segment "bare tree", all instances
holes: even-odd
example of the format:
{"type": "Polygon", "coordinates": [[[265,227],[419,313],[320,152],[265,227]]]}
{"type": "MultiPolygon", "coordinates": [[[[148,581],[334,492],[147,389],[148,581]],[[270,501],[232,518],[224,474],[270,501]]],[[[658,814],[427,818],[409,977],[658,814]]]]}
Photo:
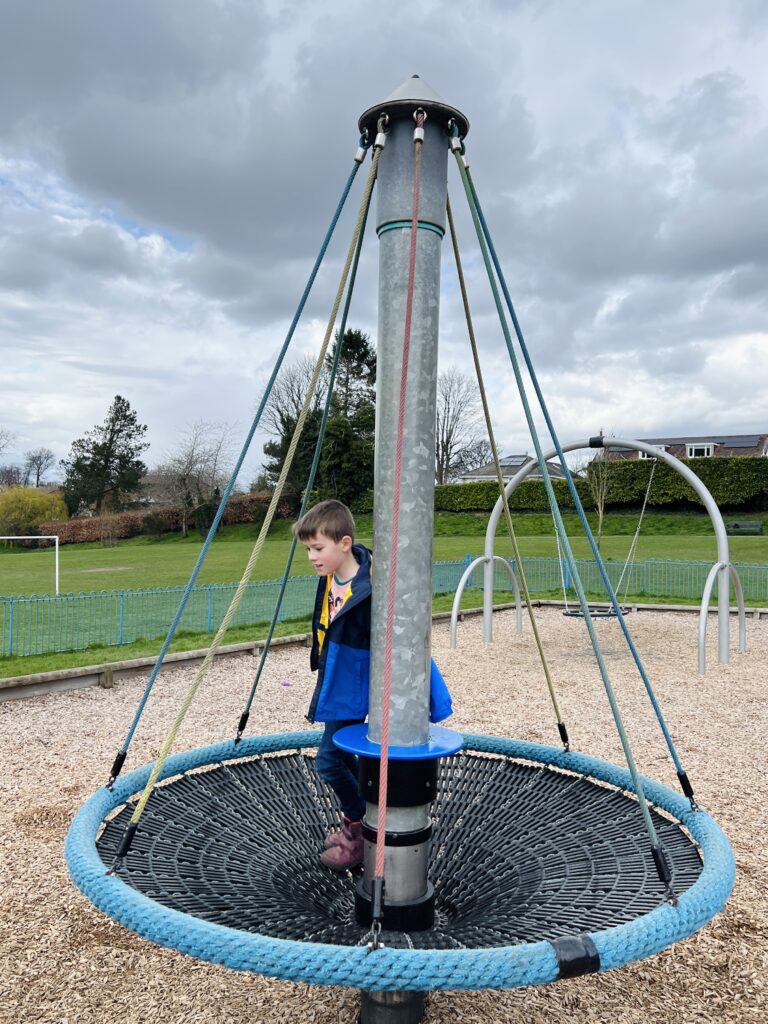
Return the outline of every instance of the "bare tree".
{"type": "Polygon", "coordinates": [[[45,474],[54,464],[56,460],[54,452],[47,448],[41,447],[26,452],[23,472],[25,486],[29,486],[34,478],[34,487],[38,488],[41,480],[45,474]]]}
{"type": "Polygon", "coordinates": [[[20,466],[15,464],[0,465],[0,488],[20,486],[22,483],[22,470],[20,466]]]}
{"type": "Polygon", "coordinates": [[[190,518],[195,511],[213,499],[217,490],[223,487],[231,474],[233,463],[233,428],[231,424],[208,422],[199,419],[188,427],[173,450],[168,455],[165,462],[154,469],[148,476],[147,481],[158,498],[182,508],[182,535],[186,537],[190,518]]]}
{"type": "Polygon", "coordinates": [[[0,427],[0,456],[10,447],[17,438],[17,434],[7,428],[0,427]]]}
{"type": "Polygon", "coordinates": [[[485,435],[478,387],[474,380],[452,367],[438,375],[437,391],[436,448],[435,459],[437,484],[448,483],[457,476],[487,463],[491,457],[491,447],[485,435]]]}
{"type": "MultiPolygon", "coordinates": [[[[311,382],[316,362],[308,355],[289,365],[285,366],[275,382],[264,412],[263,424],[269,432],[281,438],[286,431],[286,425],[297,421],[311,382]]],[[[324,397],[327,370],[324,368],[313,397],[312,410],[319,409],[324,397]]]]}

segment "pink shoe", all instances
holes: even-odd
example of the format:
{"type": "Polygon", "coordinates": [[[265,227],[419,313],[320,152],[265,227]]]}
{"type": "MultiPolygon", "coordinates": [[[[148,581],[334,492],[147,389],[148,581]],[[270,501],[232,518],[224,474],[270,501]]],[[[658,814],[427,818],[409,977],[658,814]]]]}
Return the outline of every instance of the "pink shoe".
{"type": "Polygon", "coordinates": [[[341,831],[328,838],[333,841],[320,856],[321,863],[332,870],[343,871],[350,869],[362,863],[364,847],[361,821],[352,822],[345,817],[341,831]]]}
{"type": "Polygon", "coordinates": [[[348,827],[352,824],[351,819],[344,815],[343,814],[342,820],[343,822],[342,829],[332,833],[324,839],[324,845],[326,849],[341,845],[344,841],[344,827],[348,827]]]}

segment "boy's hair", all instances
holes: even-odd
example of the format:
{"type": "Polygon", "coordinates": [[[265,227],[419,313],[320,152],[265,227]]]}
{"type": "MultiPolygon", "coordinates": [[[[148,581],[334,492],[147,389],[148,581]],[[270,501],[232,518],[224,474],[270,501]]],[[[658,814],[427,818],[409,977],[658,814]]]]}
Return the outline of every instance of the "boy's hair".
{"type": "Polygon", "coordinates": [[[314,506],[294,524],[293,533],[301,541],[306,541],[321,533],[338,544],[344,536],[349,536],[354,542],[355,534],[355,523],[350,509],[340,501],[332,499],[321,502],[314,506]]]}

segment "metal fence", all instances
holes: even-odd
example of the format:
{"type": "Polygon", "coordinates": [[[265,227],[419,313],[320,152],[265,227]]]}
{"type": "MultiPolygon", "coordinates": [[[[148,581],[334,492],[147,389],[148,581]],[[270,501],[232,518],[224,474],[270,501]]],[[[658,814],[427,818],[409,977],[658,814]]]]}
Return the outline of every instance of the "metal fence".
{"type": "MultiPolygon", "coordinates": [[[[0,598],[0,656],[22,656],[81,650],[89,647],[122,645],[164,637],[179,605],[184,588],[180,587],[72,593],[55,596],[25,596],[0,598]]],[[[634,595],[686,599],[700,598],[712,562],[648,560],[629,564],[621,590],[634,595]]],[[[212,634],[218,629],[237,588],[237,583],[196,586],[192,591],[179,627],[179,633],[212,634]]],[[[233,627],[266,624],[271,620],[281,580],[250,582],[232,623],[233,627]]],[[[523,564],[530,590],[534,594],[561,592],[565,580],[569,598],[573,595],[568,574],[557,558],[524,558],[523,564]]],[[[310,618],[317,585],[317,576],[290,577],[284,595],[280,621],[310,618]]],[[[747,603],[768,605],[768,565],[737,565],[747,603]]],[[[438,562],[433,565],[433,594],[453,594],[472,555],[461,561],[438,562]]],[[[605,594],[595,562],[588,560],[576,560],[586,591],[592,596],[605,594]]],[[[496,565],[494,590],[510,591],[508,575],[496,565]]],[[[625,563],[605,562],[612,584],[616,587],[625,563]]],[[[468,587],[482,587],[482,566],[473,573],[468,587]]]]}

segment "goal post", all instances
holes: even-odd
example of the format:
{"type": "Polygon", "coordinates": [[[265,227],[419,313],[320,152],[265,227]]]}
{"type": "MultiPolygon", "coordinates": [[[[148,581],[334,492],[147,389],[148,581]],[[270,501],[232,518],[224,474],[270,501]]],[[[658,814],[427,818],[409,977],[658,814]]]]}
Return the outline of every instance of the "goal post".
{"type": "Polygon", "coordinates": [[[54,540],[55,560],[55,596],[59,596],[59,539],[58,535],[31,536],[27,535],[18,536],[12,535],[1,535],[0,540],[22,541],[45,540],[54,540]]]}

